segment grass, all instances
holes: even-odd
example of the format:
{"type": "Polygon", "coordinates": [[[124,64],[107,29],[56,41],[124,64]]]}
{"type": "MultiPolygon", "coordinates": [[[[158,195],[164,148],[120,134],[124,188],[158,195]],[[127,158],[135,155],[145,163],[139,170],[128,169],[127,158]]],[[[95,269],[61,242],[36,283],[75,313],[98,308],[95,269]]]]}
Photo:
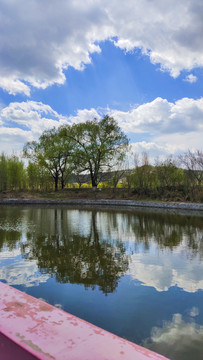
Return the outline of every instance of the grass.
{"type": "Polygon", "coordinates": [[[202,199],[198,198],[194,200],[185,198],[183,195],[177,192],[167,193],[161,196],[158,194],[151,194],[153,193],[147,195],[136,193],[131,189],[129,190],[125,188],[116,188],[118,189],[105,188],[94,191],[90,188],[76,188],[72,189],[70,188],[68,189],[60,190],[56,192],[52,191],[25,191],[21,190],[15,191],[0,192],[0,198],[4,198],[39,199],[60,199],[58,200],[79,199],[94,200],[98,199],[119,200],[137,200],[154,201],[177,202],[195,202],[200,203],[202,199]]]}

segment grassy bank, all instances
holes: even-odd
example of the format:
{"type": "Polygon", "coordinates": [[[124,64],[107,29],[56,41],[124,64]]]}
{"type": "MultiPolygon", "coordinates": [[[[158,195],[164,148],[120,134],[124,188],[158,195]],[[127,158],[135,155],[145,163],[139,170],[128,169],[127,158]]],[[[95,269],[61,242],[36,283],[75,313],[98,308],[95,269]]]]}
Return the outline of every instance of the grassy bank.
{"type": "Polygon", "coordinates": [[[108,188],[103,189],[99,189],[96,191],[92,191],[92,189],[84,188],[78,189],[68,189],[60,190],[56,192],[52,191],[42,191],[16,191],[0,192],[0,199],[7,198],[33,199],[59,199],[63,200],[74,199],[99,200],[101,199],[112,200],[137,200],[141,201],[143,200],[148,201],[181,202],[193,202],[202,203],[202,198],[196,198],[195,201],[191,198],[186,198],[179,193],[174,191],[168,192],[163,193],[165,194],[153,194],[155,193],[147,194],[139,194],[132,190],[124,189],[120,188],[115,190],[108,188]]]}

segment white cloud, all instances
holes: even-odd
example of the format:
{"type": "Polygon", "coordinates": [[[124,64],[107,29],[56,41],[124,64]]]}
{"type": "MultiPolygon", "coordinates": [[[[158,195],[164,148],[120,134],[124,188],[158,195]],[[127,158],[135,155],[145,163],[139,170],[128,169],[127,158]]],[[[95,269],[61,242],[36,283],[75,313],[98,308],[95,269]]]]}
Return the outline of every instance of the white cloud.
{"type": "Polygon", "coordinates": [[[161,145],[157,143],[153,142],[141,141],[139,141],[135,143],[130,143],[130,149],[129,153],[128,158],[129,167],[133,167],[136,165],[135,162],[135,153],[136,155],[136,164],[138,160],[138,165],[142,164],[141,163],[143,153],[147,153],[150,164],[154,164],[157,160],[162,161],[163,159],[163,161],[170,156],[171,157],[175,156],[180,152],[184,151],[186,149],[179,148],[181,147],[176,144],[176,146],[172,146],[170,143],[166,143],[161,145]]]}
{"type": "Polygon", "coordinates": [[[21,81],[20,80],[6,77],[7,78],[1,77],[0,78],[0,87],[4,90],[8,92],[10,94],[15,95],[19,93],[22,93],[28,96],[30,96],[30,90],[29,86],[28,86],[21,81]]]}
{"type": "Polygon", "coordinates": [[[66,0],[37,2],[33,0],[27,1],[21,0],[17,2],[10,2],[1,0],[0,23],[0,66],[1,70],[0,74],[3,84],[3,88],[14,94],[18,91],[28,95],[28,90],[26,84],[23,91],[23,85],[19,83],[22,80],[27,82],[33,86],[43,89],[55,83],[62,84],[65,82],[65,76],[63,72],[68,66],[72,66],[76,69],[80,70],[87,64],[91,62],[90,55],[93,52],[100,52],[99,46],[93,43],[97,40],[103,40],[106,23],[105,11],[98,5],[98,1],[86,1],[85,6],[72,0],[67,2],[66,0]]]}
{"type": "Polygon", "coordinates": [[[196,151],[197,149],[201,150],[203,146],[202,145],[202,141],[203,133],[200,129],[199,133],[197,129],[197,131],[192,131],[188,133],[178,134],[166,134],[154,137],[153,141],[159,144],[163,147],[165,147],[165,150],[169,149],[169,154],[174,154],[174,155],[181,152],[185,152],[189,149],[192,151],[196,151]]]}
{"type": "Polygon", "coordinates": [[[144,140],[132,144],[132,151],[141,152],[145,151],[149,153],[152,158],[161,157],[171,155],[176,155],[189,149],[193,150],[202,149],[203,125],[203,98],[197,99],[183,98],[173,103],[159,97],[151,102],[143,104],[126,112],[115,110],[110,110],[109,112],[118,122],[123,131],[132,134],[137,134],[144,140]]]}
{"type": "Polygon", "coordinates": [[[21,150],[26,142],[29,141],[37,140],[43,131],[50,128],[57,127],[67,122],[67,118],[61,115],[60,115],[49,106],[40,102],[28,101],[27,102],[17,103],[19,102],[10,103],[9,106],[3,108],[0,112],[0,152],[4,151],[8,154],[12,152],[21,150]]]}
{"type": "Polygon", "coordinates": [[[203,122],[203,98],[196,100],[187,98],[183,98],[173,103],[161,98],[157,98],[151,102],[143,104],[126,112],[108,109],[79,109],[76,114],[68,117],[60,115],[49,106],[40,102],[30,101],[18,103],[19,102],[10,103],[9,106],[0,109],[0,152],[3,151],[9,152],[22,149],[25,142],[37,139],[44,130],[65,124],[77,123],[96,118],[100,119],[106,111],[117,120],[122,130],[126,133],[134,134],[140,138],[137,142],[132,144],[132,151],[140,152],[147,151],[153,159],[159,156],[166,156],[179,153],[185,151],[189,148],[193,150],[202,148],[203,122]]]}
{"type": "Polygon", "coordinates": [[[18,124],[25,127],[35,133],[41,134],[42,131],[49,128],[56,126],[57,127],[64,122],[64,117],[61,116],[56,112],[48,105],[46,105],[40,102],[28,101],[29,102],[16,103],[18,102],[10,103],[8,107],[4,108],[1,112],[1,119],[5,126],[8,121],[14,123],[18,124]]]}
{"type": "Polygon", "coordinates": [[[66,124],[82,122],[96,118],[101,118],[96,109],[90,109],[78,110],[75,116],[66,117],[59,114],[48,105],[41,103],[43,102],[28,101],[19,103],[17,102],[10,103],[9,106],[0,109],[0,152],[4,151],[8,154],[14,151],[21,150],[26,142],[29,141],[37,140],[44,130],[66,124]]]}
{"type": "Polygon", "coordinates": [[[27,141],[31,141],[34,140],[32,132],[28,131],[25,131],[19,128],[14,128],[0,127],[0,153],[4,152],[9,155],[17,152],[18,153],[22,150],[23,146],[27,141]]]}
{"type": "Polygon", "coordinates": [[[186,81],[190,83],[195,83],[197,81],[197,77],[195,75],[191,74],[190,74],[186,76],[185,81],[186,81]]]}
{"type": "Polygon", "coordinates": [[[203,116],[203,98],[196,100],[188,98],[183,98],[173,103],[169,102],[165,99],[159,97],[151,102],[139,106],[127,112],[112,110],[111,114],[119,123],[119,124],[125,132],[140,133],[149,132],[154,135],[158,134],[179,133],[185,133],[195,131],[203,131],[203,124],[202,120],[203,116]]]}
{"type": "Polygon", "coordinates": [[[118,37],[116,44],[123,49],[132,50],[136,47],[140,47],[143,53],[149,55],[152,63],[160,63],[162,70],[168,70],[173,77],[177,77],[182,69],[190,70],[194,67],[198,66],[202,66],[203,60],[203,47],[201,39],[203,31],[202,18],[203,9],[202,4],[199,0],[192,1],[186,0],[177,2],[174,0],[170,1],[154,0],[156,1],[145,0],[141,2],[132,0],[125,2],[124,6],[116,6],[117,2],[114,0],[109,3],[110,10],[114,20],[114,30],[118,37]]]}
{"type": "MultiPolygon", "coordinates": [[[[141,49],[142,53],[150,57],[151,62],[160,64],[161,69],[169,71],[172,77],[178,76],[181,70],[185,69],[189,71],[198,66],[203,66],[203,45],[202,41],[203,29],[202,19],[203,13],[203,8],[201,0],[182,0],[178,2],[174,0],[157,0],[153,1],[147,0],[130,0],[126,2],[119,0],[88,0],[83,4],[77,0],[59,0],[46,1],[41,2],[20,0],[16,2],[12,2],[5,0],[0,0],[0,86],[11,94],[24,93],[28,96],[30,92],[29,85],[43,89],[55,83],[61,84],[65,82],[64,70],[70,66],[80,70],[87,64],[91,62],[91,53],[101,51],[98,43],[103,40],[114,39],[115,45],[126,51],[131,51],[137,48],[141,49]]],[[[191,82],[195,79],[190,74],[188,78],[191,82]]]]}
{"type": "Polygon", "coordinates": [[[89,110],[88,109],[78,110],[76,115],[74,116],[69,116],[69,119],[71,123],[77,123],[84,122],[89,120],[93,120],[95,118],[100,119],[101,117],[101,116],[97,110],[93,108],[89,110]]]}

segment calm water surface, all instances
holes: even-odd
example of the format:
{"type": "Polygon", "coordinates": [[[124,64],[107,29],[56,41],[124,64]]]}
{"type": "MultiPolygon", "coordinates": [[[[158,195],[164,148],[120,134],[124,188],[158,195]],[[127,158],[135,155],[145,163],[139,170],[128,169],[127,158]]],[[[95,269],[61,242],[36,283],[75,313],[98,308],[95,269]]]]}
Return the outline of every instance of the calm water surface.
{"type": "Polygon", "coordinates": [[[0,207],[0,280],[36,297],[44,299],[48,302],[116,334],[158,352],[175,360],[203,360],[203,217],[190,214],[186,215],[155,213],[147,211],[125,211],[85,210],[62,208],[0,207]]]}

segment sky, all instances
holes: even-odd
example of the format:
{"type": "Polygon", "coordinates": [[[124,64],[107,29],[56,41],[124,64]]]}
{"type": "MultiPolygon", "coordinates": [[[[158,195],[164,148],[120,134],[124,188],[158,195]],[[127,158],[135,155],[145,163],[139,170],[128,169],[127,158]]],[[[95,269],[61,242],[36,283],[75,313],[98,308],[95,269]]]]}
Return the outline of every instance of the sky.
{"type": "Polygon", "coordinates": [[[0,153],[19,154],[27,141],[37,140],[44,130],[66,124],[76,123],[103,117],[107,114],[114,117],[130,140],[132,153],[148,152],[150,159],[175,156],[188,150],[202,150],[203,126],[203,0],[125,0],[85,0],[0,0],[0,153]]]}

